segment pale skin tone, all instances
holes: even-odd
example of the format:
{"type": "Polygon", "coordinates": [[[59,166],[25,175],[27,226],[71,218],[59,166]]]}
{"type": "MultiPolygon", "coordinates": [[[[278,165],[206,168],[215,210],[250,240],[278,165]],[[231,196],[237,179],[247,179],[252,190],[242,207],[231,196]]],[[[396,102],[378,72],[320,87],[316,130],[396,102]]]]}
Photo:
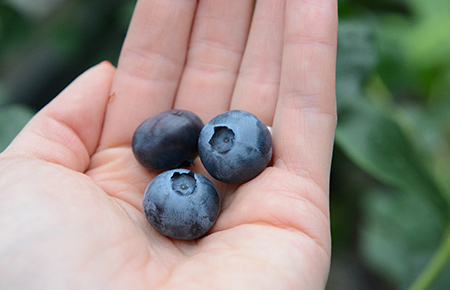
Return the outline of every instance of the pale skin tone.
{"type": "MultiPolygon", "coordinates": [[[[335,96],[335,75],[337,16],[337,2],[332,0],[258,0],[255,8],[254,1],[188,0],[140,0],[137,4],[117,67],[105,62],[90,69],[78,78],[33,118],[0,157],[0,289],[41,289],[324,289],[330,265],[331,245],[328,204],[330,167],[336,119],[335,96]],[[255,179],[239,186],[228,186],[215,181],[222,198],[222,210],[216,224],[206,236],[195,241],[172,240],[161,235],[149,226],[142,212],[141,200],[145,187],[155,174],[140,167],[133,157],[129,144],[134,130],[145,118],[172,108],[192,110],[206,122],[218,114],[234,108],[252,112],[273,128],[274,154],[272,164],[255,179]]],[[[193,169],[206,174],[198,159],[193,169]]]]}

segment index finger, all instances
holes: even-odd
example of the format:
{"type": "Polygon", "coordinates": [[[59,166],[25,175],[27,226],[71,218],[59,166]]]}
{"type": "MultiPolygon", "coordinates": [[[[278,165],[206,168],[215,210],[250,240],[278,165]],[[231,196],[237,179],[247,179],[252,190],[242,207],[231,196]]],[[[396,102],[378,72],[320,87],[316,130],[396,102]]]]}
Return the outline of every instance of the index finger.
{"type": "Polygon", "coordinates": [[[107,109],[102,138],[100,142],[100,148],[119,146],[130,143],[132,135],[137,126],[147,118],[161,111],[171,109],[184,65],[189,37],[197,3],[197,0],[138,0],[122,50],[112,87],[110,100],[107,109]]]}

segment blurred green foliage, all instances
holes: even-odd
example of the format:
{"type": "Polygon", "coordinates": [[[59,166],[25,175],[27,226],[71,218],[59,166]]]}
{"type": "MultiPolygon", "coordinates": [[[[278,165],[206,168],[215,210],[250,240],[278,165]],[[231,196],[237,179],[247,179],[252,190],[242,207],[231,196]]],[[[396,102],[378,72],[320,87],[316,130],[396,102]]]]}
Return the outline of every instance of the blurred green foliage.
{"type": "MultiPolygon", "coordinates": [[[[359,0],[340,0],[339,5],[340,21],[338,45],[337,80],[336,86],[339,118],[331,178],[331,213],[333,244],[332,268],[327,289],[450,289],[450,55],[450,0],[382,0],[374,2],[359,0]]],[[[0,4],[0,152],[5,147],[32,115],[67,85],[74,77],[89,67],[105,59],[116,63],[135,2],[120,0],[46,0],[30,6],[31,2],[10,0],[0,4]]]]}
{"type": "MultiPolygon", "coordinates": [[[[449,243],[450,191],[450,78],[450,34],[446,28],[450,26],[450,2],[437,0],[424,1],[416,0],[384,1],[377,4],[368,4],[361,1],[341,1],[337,75],[337,88],[339,121],[336,133],[336,152],[332,176],[345,179],[332,182],[331,191],[332,233],[334,238],[345,239],[346,243],[334,240],[336,259],[341,259],[341,252],[355,251],[356,260],[369,270],[358,289],[450,289],[450,247],[449,243]],[[345,208],[340,201],[335,208],[334,199],[356,199],[351,208],[345,208]],[[346,161],[355,165],[345,174],[338,171],[347,170],[346,161]],[[356,183],[348,175],[360,175],[360,181],[356,183]],[[346,209],[352,211],[343,218],[339,212],[346,209]],[[338,235],[341,229],[352,237],[338,235]],[[353,231],[346,230],[348,226],[354,227],[353,231]],[[354,183],[354,188],[346,182],[354,183]]],[[[339,277],[334,277],[332,268],[328,289],[339,289],[339,277]]]]}

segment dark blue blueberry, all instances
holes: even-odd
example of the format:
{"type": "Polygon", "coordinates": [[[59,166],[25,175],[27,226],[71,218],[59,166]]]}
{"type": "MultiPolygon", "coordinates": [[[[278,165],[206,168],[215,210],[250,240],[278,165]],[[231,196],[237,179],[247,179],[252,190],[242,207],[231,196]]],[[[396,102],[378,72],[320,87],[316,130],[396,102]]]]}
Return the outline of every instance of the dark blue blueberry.
{"type": "Polygon", "coordinates": [[[185,169],[173,169],[162,173],[156,176],[148,186],[144,194],[143,203],[143,209],[149,223],[159,232],[164,235],[172,238],[189,240],[196,239],[202,236],[210,230],[216,221],[220,210],[220,197],[215,187],[210,180],[198,173],[185,169]]]}
{"type": "Polygon", "coordinates": [[[199,154],[203,164],[209,173],[218,180],[229,183],[242,183],[252,179],[262,172],[268,165],[272,157],[272,141],[271,134],[266,125],[254,115],[245,111],[236,110],[224,113],[216,117],[205,125],[200,134],[198,146],[199,154]]]}
{"type": "Polygon", "coordinates": [[[204,125],[200,118],[192,112],[181,110],[170,110],[154,116],[144,121],[135,131],[132,140],[132,149],[136,159],[141,165],[150,170],[158,171],[162,171],[190,164],[198,156],[198,148],[197,146],[199,134],[204,125]]]}

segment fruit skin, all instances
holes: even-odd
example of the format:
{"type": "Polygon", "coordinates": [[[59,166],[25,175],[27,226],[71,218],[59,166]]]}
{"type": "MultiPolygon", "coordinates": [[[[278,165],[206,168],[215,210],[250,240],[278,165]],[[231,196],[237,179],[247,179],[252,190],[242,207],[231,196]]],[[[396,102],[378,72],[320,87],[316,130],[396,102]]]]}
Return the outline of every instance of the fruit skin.
{"type": "Polygon", "coordinates": [[[204,125],[200,118],[195,114],[189,111],[181,110],[169,110],[156,115],[146,120],[135,130],[132,140],[132,149],[136,159],[142,166],[150,170],[157,171],[162,171],[178,167],[187,163],[191,163],[198,156],[198,148],[197,146],[199,134],[204,125]]]}
{"type": "Polygon", "coordinates": [[[202,236],[211,229],[216,221],[220,211],[221,204],[219,195],[217,190],[210,180],[200,174],[190,170],[184,169],[173,169],[162,173],[156,176],[150,183],[145,191],[143,199],[143,210],[148,221],[157,231],[166,236],[171,238],[189,240],[196,239],[202,236]]]}
{"type": "Polygon", "coordinates": [[[198,146],[199,154],[203,164],[207,170],[215,179],[229,183],[243,183],[252,179],[262,172],[268,165],[272,157],[272,139],[271,134],[266,125],[258,118],[254,115],[248,112],[240,110],[236,110],[226,112],[214,118],[204,126],[200,134],[198,146]]]}

